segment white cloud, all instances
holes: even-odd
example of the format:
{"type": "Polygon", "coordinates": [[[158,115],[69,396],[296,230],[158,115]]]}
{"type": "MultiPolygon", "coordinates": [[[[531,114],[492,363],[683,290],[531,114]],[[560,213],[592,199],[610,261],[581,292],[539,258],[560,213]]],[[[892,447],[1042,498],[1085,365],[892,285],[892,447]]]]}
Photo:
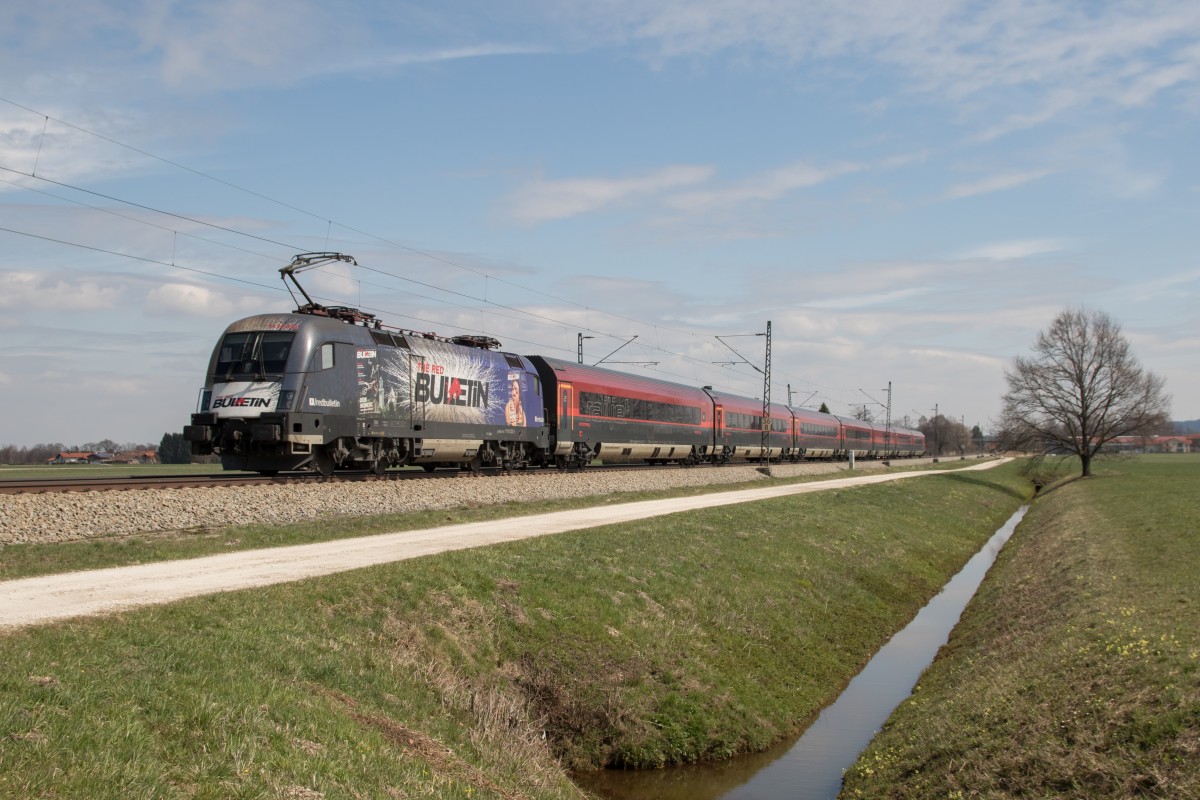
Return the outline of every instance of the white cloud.
{"type": "Polygon", "coordinates": [[[348,263],[330,263],[305,274],[301,283],[317,302],[358,304],[361,293],[361,286],[348,263]]]}
{"type": "Polygon", "coordinates": [[[123,285],[107,284],[95,279],[81,279],[68,275],[50,275],[29,271],[11,271],[0,273],[0,309],[21,311],[28,310],[82,311],[111,309],[116,308],[125,290],[123,285]]]}
{"type": "Polygon", "coordinates": [[[693,213],[740,206],[750,202],[775,200],[793,191],[816,186],[833,178],[862,170],[862,165],[845,163],[816,167],[804,162],[798,162],[775,169],[766,171],[741,182],[719,189],[685,192],[671,196],[666,204],[677,210],[693,213]]]}
{"type": "Polygon", "coordinates": [[[170,283],[155,288],[148,293],[145,303],[145,311],[152,316],[181,316],[206,318],[228,316],[234,311],[235,305],[224,294],[202,286],[192,284],[170,283]]]}
{"type": "Polygon", "coordinates": [[[1185,298],[1200,294],[1200,268],[1166,275],[1158,278],[1148,278],[1142,274],[1131,275],[1132,280],[1128,285],[1120,287],[1116,290],[1121,296],[1139,301],[1160,303],[1164,297],[1185,298]]]}
{"type": "MultiPolygon", "coordinates": [[[[28,3],[0,4],[0,30],[21,31],[0,54],[0,73],[24,75],[33,95],[70,92],[91,103],[107,89],[127,105],[129,96],[146,97],[157,89],[205,93],[231,89],[289,86],[319,76],[390,69],[455,60],[546,52],[547,46],[503,40],[522,36],[522,25],[515,23],[495,43],[496,27],[480,9],[458,8],[451,2],[433,11],[397,4],[333,5],[312,0],[291,0],[284,5],[274,0],[184,0],[168,3],[130,3],[119,0],[95,0],[87,3],[42,3],[36,11],[27,10],[28,3]],[[35,60],[40,67],[35,73],[15,68],[35,60]]],[[[516,8],[505,19],[532,20],[539,11],[516,8]]]]}
{"type": "MultiPolygon", "coordinates": [[[[0,57],[0,71],[21,75],[22,59],[41,58],[42,70],[26,79],[30,86],[69,86],[83,96],[109,84],[125,98],[135,86],[144,94],[151,84],[192,91],[287,85],[323,74],[384,69],[461,59],[630,47],[650,61],[722,57],[742,68],[764,65],[790,68],[801,62],[821,63],[836,71],[846,59],[868,59],[903,87],[953,103],[1019,90],[1027,94],[1019,104],[1042,111],[1002,115],[1013,124],[1023,115],[1027,122],[1077,104],[1144,105],[1168,92],[1200,81],[1200,6],[1187,0],[1150,0],[1136,4],[1014,0],[972,4],[907,0],[668,0],[599,0],[590,4],[509,3],[495,13],[485,4],[446,2],[435,7],[351,4],[348,8],[307,0],[294,0],[283,7],[271,0],[222,0],[132,4],[110,0],[46,5],[32,13],[21,3],[0,6],[0,29],[23,32],[0,57]],[[1068,103],[1046,101],[1064,91],[1074,95],[1068,103]],[[52,50],[53,64],[41,56],[52,50]]],[[[982,104],[973,110],[995,120],[995,109],[982,104]]]]}
{"type": "MultiPolygon", "coordinates": [[[[634,201],[654,202],[676,214],[688,218],[733,211],[750,204],[776,201],[793,192],[819,185],[837,177],[866,169],[866,165],[840,162],[820,167],[799,161],[753,175],[744,180],[709,188],[696,188],[712,182],[716,172],[712,166],[682,165],[667,166],[646,174],[625,178],[584,178],[533,181],[519,188],[504,201],[508,216],[518,224],[529,225],[606,210],[634,201]]],[[[720,226],[707,228],[710,238],[759,238],[773,234],[758,223],[749,223],[725,218],[720,226]]],[[[678,226],[684,221],[677,217],[660,217],[651,221],[661,227],[678,226]]]]}
{"type": "MultiPolygon", "coordinates": [[[[515,55],[534,55],[548,52],[548,48],[533,46],[494,44],[482,44],[478,45],[430,50],[416,50],[401,52],[386,52],[361,60],[347,62],[341,67],[343,71],[354,72],[370,72],[378,69],[437,63],[465,59],[488,58],[515,55]]],[[[335,64],[330,67],[336,70],[339,65],[335,64]]]]}
{"type": "Polygon", "coordinates": [[[162,81],[168,87],[210,89],[236,86],[289,84],[299,75],[313,74],[313,65],[324,63],[321,54],[331,46],[344,45],[354,18],[305,0],[291,0],[285,7],[261,0],[212,0],[208,2],[175,4],[152,3],[141,7],[126,19],[142,53],[149,53],[157,63],[162,81]]]}
{"type": "Polygon", "coordinates": [[[90,375],[79,378],[77,383],[87,395],[95,394],[119,397],[144,397],[151,393],[153,386],[153,381],[146,378],[138,378],[90,375]]]}
{"type": "Polygon", "coordinates": [[[836,296],[821,300],[813,301],[805,304],[808,308],[821,309],[847,309],[871,307],[896,303],[908,300],[918,296],[927,294],[932,291],[930,287],[914,287],[892,290],[894,291],[863,294],[836,296]]]}
{"type": "Polygon", "coordinates": [[[1048,92],[1047,96],[1039,102],[1035,101],[1033,110],[1028,110],[1023,107],[1020,111],[1008,114],[999,121],[986,127],[972,138],[975,142],[986,143],[1010,134],[1035,128],[1048,122],[1084,104],[1090,95],[1078,87],[1063,87],[1048,92]]]}
{"type": "Polygon", "coordinates": [[[563,219],[599,210],[635,198],[653,196],[678,187],[704,182],[712,176],[714,169],[708,166],[679,165],[665,167],[643,175],[619,179],[589,178],[532,181],[514,192],[506,202],[509,216],[522,225],[533,225],[556,219],[563,219]]]}
{"type": "Polygon", "coordinates": [[[1039,110],[1006,115],[990,136],[1043,123],[1065,110],[1084,104],[1121,106],[1144,105],[1165,92],[1200,80],[1200,54],[1194,42],[1200,33],[1200,6],[1190,1],[1162,0],[1136,4],[1063,3],[1058,0],[1000,0],[990,3],[863,1],[852,3],[829,0],[678,0],[649,4],[635,0],[611,0],[595,3],[589,13],[606,19],[590,19],[590,33],[640,47],[650,61],[724,55],[739,64],[763,62],[789,66],[801,62],[826,62],[836,69],[839,59],[869,58],[906,90],[940,98],[972,113],[990,117],[1020,94],[1020,105],[1039,110]]]}
{"type": "Polygon", "coordinates": [[[907,352],[917,361],[922,363],[931,362],[939,362],[949,364],[974,364],[999,370],[1008,364],[1008,360],[982,354],[959,350],[928,348],[914,348],[907,352]]]}
{"type": "Polygon", "coordinates": [[[948,199],[961,199],[973,196],[1011,189],[1039,180],[1049,175],[1054,174],[1055,170],[1033,170],[1029,171],[1001,173],[974,182],[955,185],[946,190],[945,195],[948,199]]]}
{"type": "Polygon", "coordinates": [[[1013,260],[1062,251],[1066,247],[1062,241],[1055,239],[1027,239],[988,243],[961,253],[955,257],[968,260],[983,259],[997,261],[1013,260]]]}

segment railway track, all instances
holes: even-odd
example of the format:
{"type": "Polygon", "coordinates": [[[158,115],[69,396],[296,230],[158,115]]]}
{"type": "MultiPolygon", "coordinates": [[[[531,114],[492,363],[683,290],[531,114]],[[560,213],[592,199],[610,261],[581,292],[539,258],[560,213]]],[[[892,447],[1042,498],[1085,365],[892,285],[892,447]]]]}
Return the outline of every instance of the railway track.
{"type": "Polygon", "coordinates": [[[0,479],[0,494],[44,493],[102,491],[135,490],[253,485],[271,483],[274,479],[253,475],[200,474],[196,475],[154,476],[120,476],[102,477],[98,476],[59,478],[19,479],[0,479]]]}
{"type": "MultiPolygon", "coordinates": [[[[212,473],[191,475],[153,476],[104,476],[0,479],[0,494],[124,491],[135,490],[155,490],[179,488],[208,488],[265,485],[441,479],[464,477],[495,476],[506,474],[498,469],[488,469],[477,473],[466,470],[439,469],[433,472],[411,469],[389,471],[381,475],[370,472],[345,472],[326,477],[310,472],[283,473],[276,475],[212,473]]],[[[649,465],[614,465],[609,467],[593,466],[587,469],[598,472],[626,471],[663,468],[649,465]]],[[[521,474],[554,473],[558,470],[529,469],[521,474]]]]}
{"type": "MultiPolygon", "coordinates": [[[[487,477],[514,474],[532,475],[560,473],[557,469],[533,468],[506,473],[500,469],[487,469],[477,472],[466,469],[439,469],[431,472],[415,469],[391,470],[380,475],[369,471],[357,472],[339,472],[332,476],[323,476],[307,471],[266,476],[256,473],[213,473],[165,476],[140,476],[136,475],[7,479],[0,478],[0,494],[121,491],[184,488],[208,488],[267,485],[333,483],[487,477]]],[[[583,472],[598,474],[617,472],[652,471],[682,467],[678,465],[625,464],[589,465],[583,472]]],[[[687,469],[718,469],[727,465],[697,464],[687,469]]],[[[915,465],[938,459],[903,459],[899,463],[915,465]]],[[[757,462],[737,462],[742,466],[759,467],[757,462]]]]}

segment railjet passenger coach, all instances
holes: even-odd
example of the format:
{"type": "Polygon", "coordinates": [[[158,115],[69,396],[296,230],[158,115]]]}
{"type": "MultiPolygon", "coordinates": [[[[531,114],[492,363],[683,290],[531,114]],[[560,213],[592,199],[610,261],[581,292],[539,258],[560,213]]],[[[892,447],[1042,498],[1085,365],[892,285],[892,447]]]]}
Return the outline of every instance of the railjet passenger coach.
{"type": "Polygon", "coordinates": [[[385,327],[373,315],[348,307],[329,307],[314,303],[296,280],[295,273],[334,261],[355,262],[341,253],[301,254],[280,271],[307,300],[292,313],[251,316],[230,324],[211,355],[199,409],[183,432],[194,454],[219,454],[224,468],[272,473],[308,468],[326,476],[337,470],[382,471],[402,466],[486,468],[542,466],[585,467],[592,459],[688,464],[737,460],[905,456],[919,455],[926,449],[922,433],[773,404],[765,453],[761,401],[539,356],[502,352],[496,339],[480,336],[443,337],[385,327]]]}

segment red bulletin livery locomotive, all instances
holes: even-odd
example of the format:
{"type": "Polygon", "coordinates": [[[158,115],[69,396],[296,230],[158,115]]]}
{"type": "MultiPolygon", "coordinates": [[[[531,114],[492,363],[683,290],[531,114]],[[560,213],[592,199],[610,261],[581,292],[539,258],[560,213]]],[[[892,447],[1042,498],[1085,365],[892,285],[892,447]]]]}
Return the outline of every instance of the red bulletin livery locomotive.
{"type": "Polygon", "coordinates": [[[272,474],[282,470],[310,469],[327,476],[337,470],[383,470],[403,466],[484,468],[541,466],[584,467],[591,461],[694,464],[704,462],[822,458],[915,456],[925,452],[921,433],[772,404],[765,453],[761,401],[541,356],[524,356],[498,351],[499,343],[490,337],[468,336],[450,338],[385,328],[374,316],[351,308],[316,305],[295,279],[295,273],[337,260],[353,263],[351,257],[332,253],[299,254],[282,272],[308,300],[293,313],[256,315],[229,324],[211,356],[199,408],[183,431],[195,454],[219,454],[225,468],[272,474]]]}

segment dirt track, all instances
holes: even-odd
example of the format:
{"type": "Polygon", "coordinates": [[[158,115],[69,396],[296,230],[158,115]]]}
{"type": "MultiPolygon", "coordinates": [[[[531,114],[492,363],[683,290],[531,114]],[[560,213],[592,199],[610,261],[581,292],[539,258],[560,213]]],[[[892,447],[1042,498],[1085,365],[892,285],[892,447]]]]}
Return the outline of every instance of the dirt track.
{"type": "MultiPolygon", "coordinates": [[[[275,584],[453,550],[470,548],[687,511],[819,491],[858,486],[939,474],[945,471],[918,471],[873,475],[710,494],[693,497],[637,502],[539,515],[303,545],[237,552],[202,558],[64,574],[0,582],[0,630],[175,601],[184,598],[275,584]]],[[[1004,462],[1000,459],[964,468],[982,471],[1004,462]]]]}

